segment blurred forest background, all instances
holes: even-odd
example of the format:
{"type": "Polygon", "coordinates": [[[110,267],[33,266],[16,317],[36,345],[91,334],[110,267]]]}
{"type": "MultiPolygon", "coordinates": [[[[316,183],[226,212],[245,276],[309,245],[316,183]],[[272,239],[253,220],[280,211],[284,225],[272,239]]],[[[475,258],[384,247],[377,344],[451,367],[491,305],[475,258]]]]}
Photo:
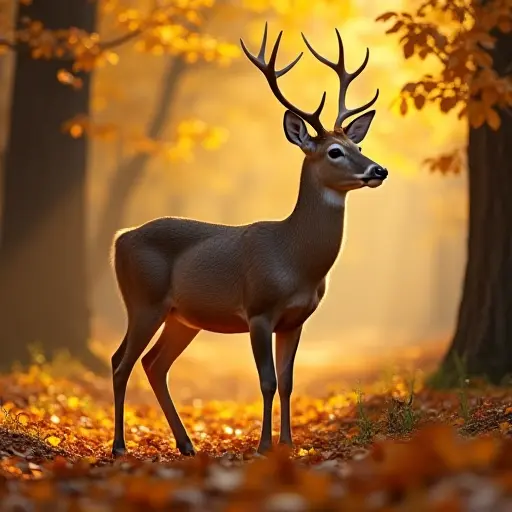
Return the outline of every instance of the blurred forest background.
{"type": "MultiPolygon", "coordinates": [[[[468,119],[448,112],[462,101],[459,97],[439,106],[414,97],[414,80],[446,71],[435,42],[418,58],[412,55],[431,39],[420,40],[406,49],[408,39],[396,37],[407,28],[407,18],[386,35],[398,16],[376,21],[385,11],[417,12],[422,3],[429,4],[429,21],[453,38],[470,30],[474,20],[464,14],[471,2],[420,2],[413,0],[329,0],[99,0],[95,2],[71,0],[0,1],[2,40],[0,63],[0,148],[3,164],[1,284],[2,367],[30,358],[29,344],[37,341],[48,357],[62,348],[95,367],[97,358],[107,362],[123,336],[126,318],[109,264],[110,243],[115,230],[166,215],[185,216],[212,222],[239,224],[287,216],[296,200],[302,154],[287,142],[282,131],[283,110],[258,72],[242,56],[238,42],[240,36],[256,50],[266,19],[272,35],[283,28],[282,63],[305,49],[299,32],[304,32],[318,51],[331,58],[336,51],[335,26],[344,38],[349,69],[358,66],[369,46],[371,63],[349,93],[349,102],[364,103],[380,87],[377,116],[364,143],[364,152],[390,169],[390,177],[382,188],[351,193],[347,206],[347,228],[343,251],[330,277],[328,293],[321,308],[309,319],[297,358],[297,389],[325,380],[361,375],[370,368],[399,360],[417,365],[425,353],[442,358],[456,325],[465,268],[468,215],[466,157],[468,119]],[[435,8],[437,4],[457,6],[457,16],[449,9],[435,8]]],[[[248,336],[222,336],[203,332],[173,367],[173,379],[182,379],[175,396],[199,395],[222,389],[258,391],[248,336]]],[[[317,104],[321,91],[327,90],[326,126],[334,121],[338,78],[307,52],[298,67],[282,81],[287,95],[306,110],[317,104]]],[[[478,130],[502,130],[494,118],[482,114],[478,130]]],[[[454,96],[463,82],[455,76],[454,96]]],[[[510,191],[510,177],[500,185],[510,191]]],[[[507,2],[502,2],[505,29],[507,2]]],[[[504,265],[510,269],[511,250],[504,265]]]]}

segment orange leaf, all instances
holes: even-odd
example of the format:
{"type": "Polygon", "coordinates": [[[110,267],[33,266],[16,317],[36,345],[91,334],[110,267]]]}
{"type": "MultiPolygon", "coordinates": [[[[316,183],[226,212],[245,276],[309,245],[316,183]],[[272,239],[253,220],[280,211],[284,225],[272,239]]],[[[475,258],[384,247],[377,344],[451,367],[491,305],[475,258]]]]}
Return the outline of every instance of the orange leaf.
{"type": "Polygon", "coordinates": [[[425,104],[426,98],[425,100],[425,96],[421,95],[417,95],[419,96],[415,96],[414,100],[415,106],[418,110],[421,110],[425,104]]]}
{"type": "Polygon", "coordinates": [[[377,17],[375,21],[387,21],[393,17],[397,16],[395,12],[387,12],[377,17]]]}
{"type": "Polygon", "coordinates": [[[433,91],[436,87],[436,84],[433,82],[424,82],[423,85],[423,87],[427,93],[429,93],[433,91]]]}
{"type": "Polygon", "coordinates": [[[483,125],[486,119],[486,113],[482,102],[478,101],[472,101],[469,105],[468,110],[468,114],[470,123],[472,127],[477,128],[483,125]]]}
{"type": "Polygon", "coordinates": [[[496,131],[498,130],[501,125],[501,120],[499,114],[494,109],[490,108],[486,110],[486,116],[487,122],[492,129],[496,131]]]}
{"type": "Polygon", "coordinates": [[[482,95],[482,99],[484,103],[488,106],[494,105],[497,101],[499,96],[498,93],[495,88],[487,87],[483,90],[482,95]]]}
{"type": "Polygon", "coordinates": [[[415,45],[413,40],[409,39],[405,45],[403,47],[403,51],[405,59],[407,59],[411,57],[414,53],[415,45]]]}
{"type": "Polygon", "coordinates": [[[406,114],[408,109],[407,102],[405,99],[406,98],[402,98],[400,106],[400,112],[403,116],[404,115],[406,114]]]}
{"type": "Polygon", "coordinates": [[[476,64],[480,66],[485,68],[489,68],[492,66],[493,62],[492,56],[488,53],[484,51],[475,51],[473,54],[474,62],[475,60],[476,64]]]}
{"type": "Polygon", "coordinates": [[[392,27],[387,30],[386,29],[386,34],[390,34],[395,33],[404,25],[403,21],[397,21],[392,27]]]}
{"type": "Polygon", "coordinates": [[[512,31],[512,22],[511,20],[504,17],[502,17],[498,22],[497,27],[504,33],[508,33],[512,31]]]}
{"type": "Polygon", "coordinates": [[[79,124],[74,124],[70,127],[69,131],[71,136],[76,139],[81,137],[84,131],[83,127],[79,124]]]}
{"type": "Polygon", "coordinates": [[[457,98],[453,96],[449,97],[442,98],[442,99],[440,103],[440,107],[442,112],[448,112],[456,106],[457,102],[457,98]]]}
{"type": "Polygon", "coordinates": [[[410,82],[403,86],[402,88],[402,92],[408,92],[412,93],[415,92],[417,85],[415,82],[410,82]]]}

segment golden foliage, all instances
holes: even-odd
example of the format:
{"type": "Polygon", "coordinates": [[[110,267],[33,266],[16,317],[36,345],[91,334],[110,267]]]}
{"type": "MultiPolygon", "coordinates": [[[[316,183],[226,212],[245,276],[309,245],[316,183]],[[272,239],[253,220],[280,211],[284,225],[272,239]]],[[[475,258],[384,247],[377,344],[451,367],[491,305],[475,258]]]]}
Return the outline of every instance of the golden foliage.
{"type": "Polygon", "coordinates": [[[426,158],[424,162],[431,172],[437,171],[443,174],[459,174],[465,166],[465,153],[459,148],[434,157],[426,158]]]}
{"type": "MultiPolygon", "coordinates": [[[[221,127],[211,126],[197,119],[189,119],[179,122],[177,129],[177,134],[175,140],[169,141],[152,139],[140,134],[123,134],[123,139],[129,148],[129,153],[145,153],[154,156],[164,156],[168,161],[185,160],[191,160],[193,149],[199,145],[208,150],[215,150],[228,139],[227,131],[221,127]]],[[[72,138],[79,138],[85,135],[106,140],[116,140],[120,135],[121,128],[112,123],[97,123],[85,115],[79,115],[63,123],[63,131],[69,133],[72,138]]]]}
{"type": "Polygon", "coordinates": [[[3,45],[15,48],[22,44],[27,45],[34,59],[52,59],[73,58],[73,72],[89,71],[107,64],[114,65],[119,61],[119,55],[115,52],[116,48],[133,40],[136,49],[158,55],[169,53],[182,56],[187,62],[194,62],[200,59],[211,61],[216,60],[225,65],[240,54],[236,46],[219,40],[200,31],[204,14],[214,6],[214,0],[171,0],[159,2],[146,12],[140,8],[128,7],[117,1],[101,1],[102,13],[108,18],[111,32],[121,34],[112,39],[72,27],[60,30],[48,30],[40,20],[23,19],[23,27],[15,31],[12,41],[3,41],[3,45]]]}
{"type": "Polygon", "coordinates": [[[399,35],[405,60],[415,56],[423,60],[431,56],[436,58],[441,65],[441,70],[437,75],[425,74],[420,81],[406,83],[401,90],[400,112],[405,116],[411,104],[420,111],[427,102],[436,103],[442,112],[446,113],[456,109],[460,118],[468,115],[471,126],[477,128],[486,123],[494,130],[499,129],[501,122],[499,113],[512,106],[512,80],[509,75],[499,76],[493,68],[493,60],[489,51],[494,47],[495,37],[490,33],[495,29],[507,33],[512,30],[512,4],[506,0],[493,0],[483,3],[471,2],[464,0],[426,0],[413,12],[387,12],[378,17],[378,21],[395,21],[386,33],[399,35]]]}

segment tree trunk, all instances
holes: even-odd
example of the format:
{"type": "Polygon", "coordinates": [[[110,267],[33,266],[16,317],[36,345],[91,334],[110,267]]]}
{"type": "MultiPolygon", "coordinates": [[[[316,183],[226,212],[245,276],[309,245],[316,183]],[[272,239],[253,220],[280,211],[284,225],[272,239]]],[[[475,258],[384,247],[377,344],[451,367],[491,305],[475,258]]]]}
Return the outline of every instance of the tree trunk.
{"type": "MultiPolygon", "coordinates": [[[[99,279],[108,268],[109,254],[114,234],[121,226],[126,204],[133,190],[142,176],[151,156],[146,153],[139,153],[124,162],[117,168],[109,185],[109,191],[102,211],[99,216],[100,221],[96,234],[91,244],[90,276],[93,281],[99,279]]],[[[147,137],[153,139],[159,138],[166,127],[177,89],[186,69],[186,64],[182,59],[169,57],[163,75],[160,95],[155,105],[155,109],[147,130],[147,137]]]]}
{"type": "MultiPolygon", "coordinates": [[[[16,57],[9,135],[6,151],[4,178],[3,225],[0,250],[0,315],[2,356],[0,366],[6,369],[15,361],[25,365],[31,361],[30,346],[37,342],[49,358],[63,348],[90,366],[99,367],[99,362],[88,349],[89,323],[86,277],[86,207],[85,200],[87,141],[84,137],[74,139],[62,131],[63,124],[78,114],[89,114],[90,75],[82,75],[83,87],[79,90],[60,84],[56,77],[59,69],[71,69],[71,59],[59,60],[32,59],[27,47],[21,46],[16,57]]],[[[19,6],[18,25],[25,16],[40,21],[48,29],[66,29],[72,26],[92,32],[96,23],[96,4],[87,0],[45,0],[19,6]]]]}
{"type": "MultiPolygon", "coordinates": [[[[501,127],[495,132],[486,125],[477,129],[470,129],[468,151],[469,179],[469,224],[466,271],[456,330],[452,343],[445,357],[439,374],[447,384],[453,383],[460,374],[456,362],[457,358],[464,363],[466,375],[481,376],[494,383],[499,383],[512,374],[512,146],[512,116],[510,111],[501,110],[501,127]]],[[[498,38],[493,54],[495,70],[502,76],[511,73],[510,64],[512,60],[512,34],[500,33],[495,34],[498,38]]]]}

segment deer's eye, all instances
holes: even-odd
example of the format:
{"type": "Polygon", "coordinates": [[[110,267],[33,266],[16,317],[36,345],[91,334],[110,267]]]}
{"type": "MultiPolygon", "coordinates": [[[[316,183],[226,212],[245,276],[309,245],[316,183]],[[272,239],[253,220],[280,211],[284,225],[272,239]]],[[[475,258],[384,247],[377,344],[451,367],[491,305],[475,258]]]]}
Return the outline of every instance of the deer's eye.
{"type": "Polygon", "coordinates": [[[333,148],[328,150],[328,156],[332,159],[337,159],[343,156],[344,154],[341,148],[337,147],[335,147],[333,148]]]}

